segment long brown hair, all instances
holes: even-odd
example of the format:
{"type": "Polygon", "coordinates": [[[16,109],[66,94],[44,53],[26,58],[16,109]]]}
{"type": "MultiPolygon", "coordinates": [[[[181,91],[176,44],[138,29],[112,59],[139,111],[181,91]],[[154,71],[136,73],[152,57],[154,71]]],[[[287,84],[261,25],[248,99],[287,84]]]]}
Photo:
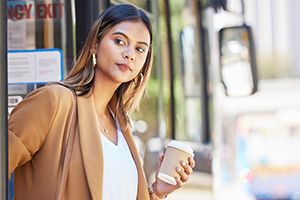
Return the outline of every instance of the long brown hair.
{"type": "Polygon", "coordinates": [[[142,77],[138,74],[134,81],[129,81],[121,84],[116,91],[115,94],[118,100],[117,106],[120,108],[126,125],[130,125],[130,115],[134,110],[138,108],[142,97],[146,90],[148,79],[149,79],[152,66],[152,33],[151,22],[143,11],[131,5],[118,5],[106,9],[97,19],[94,23],[89,33],[85,43],[73,68],[68,75],[62,82],[74,90],[79,92],[79,96],[90,95],[94,82],[94,77],[95,71],[92,62],[92,54],[90,50],[94,47],[96,43],[101,41],[105,34],[115,25],[125,20],[136,21],[142,21],[148,29],[150,36],[150,45],[146,60],[140,72],[144,75],[142,77]]]}

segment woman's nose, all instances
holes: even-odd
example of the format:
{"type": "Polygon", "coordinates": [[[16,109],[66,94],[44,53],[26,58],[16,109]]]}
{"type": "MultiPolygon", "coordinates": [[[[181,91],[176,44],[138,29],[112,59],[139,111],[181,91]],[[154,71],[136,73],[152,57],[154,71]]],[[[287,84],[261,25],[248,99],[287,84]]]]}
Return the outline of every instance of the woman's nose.
{"type": "Polygon", "coordinates": [[[126,50],[123,54],[123,58],[128,59],[132,61],[135,59],[134,49],[132,48],[128,48],[127,51],[126,50]]]}

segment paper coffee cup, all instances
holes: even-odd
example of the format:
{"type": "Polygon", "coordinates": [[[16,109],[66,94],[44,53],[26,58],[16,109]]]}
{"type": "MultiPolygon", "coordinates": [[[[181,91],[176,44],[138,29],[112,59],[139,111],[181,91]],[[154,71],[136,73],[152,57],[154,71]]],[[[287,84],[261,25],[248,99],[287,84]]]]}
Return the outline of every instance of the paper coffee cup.
{"type": "Polygon", "coordinates": [[[180,142],[176,141],[173,141],[166,145],[166,150],[164,158],[159,172],[158,177],[159,178],[164,181],[175,186],[177,183],[175,179],[176,177],[180,178],[180,176],[177,172],[175,168],[180,167],[183,169],[181,165],[181,161],[186,161],[184,162],[189,163],[188,159],[190,158],[188,157],[194,157],[194,154],[192,149],[188,146],[180,142]]]}

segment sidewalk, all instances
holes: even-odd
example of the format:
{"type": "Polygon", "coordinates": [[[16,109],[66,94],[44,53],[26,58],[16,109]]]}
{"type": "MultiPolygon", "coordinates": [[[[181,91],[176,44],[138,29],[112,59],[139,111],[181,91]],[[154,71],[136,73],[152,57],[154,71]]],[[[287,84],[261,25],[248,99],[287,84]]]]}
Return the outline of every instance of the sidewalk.
{"type": "Polygon", "coordinates": [[[213,194],[212,190],[204,188],[202,188],[184,187],[174,192],[168,196],[167,200],[255,200],[255,198],[246,194],[243,192],[235,190],[232,190],[232,188],[227,188],[220,192],[216,194],[213,194]]]}
{"type": "Polygon", "coordinates": [[[212,200],[212,191],[208,189],[192,188],[186,187],[184,187],[174,192],[168,196],[167,200],[212,200]]]}

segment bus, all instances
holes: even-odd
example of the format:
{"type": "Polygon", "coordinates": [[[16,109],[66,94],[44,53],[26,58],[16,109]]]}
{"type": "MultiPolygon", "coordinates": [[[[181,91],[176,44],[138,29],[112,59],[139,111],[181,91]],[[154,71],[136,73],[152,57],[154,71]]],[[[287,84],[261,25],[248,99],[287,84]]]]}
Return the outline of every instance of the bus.
{"type": "Polygon", "coordinates": [[[261,80],[258,86],[258,92],[251,96],[233,99],[224,96],[219,99],[220,108],[219,112],[220,122],[220,129],[215,136],[216,152],[214,159],[214,164],[216,168],[214,179],[216,183],[215,191],[218,196],[226,195],[229,192],[243,192],[253,199],[299,199],[300,163],[300,157],[296,155],[299,150],[300,135],[300,103],[299,105],[300,96],[299,79],[289,78],[290,79],[271,80],[261,80]]]}

